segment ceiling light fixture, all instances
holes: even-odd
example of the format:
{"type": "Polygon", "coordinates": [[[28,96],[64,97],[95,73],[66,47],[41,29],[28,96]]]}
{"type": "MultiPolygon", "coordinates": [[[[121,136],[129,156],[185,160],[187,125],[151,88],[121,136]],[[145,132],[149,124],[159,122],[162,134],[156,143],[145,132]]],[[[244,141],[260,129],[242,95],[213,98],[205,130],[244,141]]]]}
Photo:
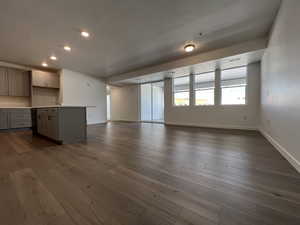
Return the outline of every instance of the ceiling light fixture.
{"type": "Polygon", "coordinates": [[[85,38],[87,38],[91,35],[89,33],[85,31],[81,31],[81,36],[85,38]]]}
{"type": "Polygon", "coordinates": [[[44,67],[48,67],[48,64],[45,62],[44,61],[41,65],[44,67]]]}
{"type": "Polygon", "coordinates": [[[230,59],[229,62],[233,62],[238,61],[241,59],[239,58],[233,58],[235,59],[230,59]]]}
{"type": "Polygon", "coordinates": [[[71,51],[71,47],[67,45],[65,47],[64,45],[64,50],[69,51],[71,51]]]}
{"type": "Polygon", "coordinates": [[[193,44],[189,44],[184,47],[185,52],[190,52],[194,51],[195,47],[195,45],[193,44]]]}
{"type": "Polygon", "coordinates": [[[57,59],[57,57],[53,55],[50,57],[51,60],[56,61],[57,59]]]}

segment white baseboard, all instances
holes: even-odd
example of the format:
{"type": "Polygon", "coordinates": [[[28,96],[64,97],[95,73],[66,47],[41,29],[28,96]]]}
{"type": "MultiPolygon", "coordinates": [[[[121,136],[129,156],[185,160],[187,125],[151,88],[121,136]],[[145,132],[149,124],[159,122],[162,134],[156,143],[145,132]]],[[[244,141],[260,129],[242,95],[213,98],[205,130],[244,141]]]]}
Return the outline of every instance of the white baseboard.
{"type": "Polygon", "coordinates": [[[181,126],[193,127],[206,128],[210,128],[225,129],[229,129],[246,130],[258,130],[258,128],[256,127],[241,126],[237,126],[221,125],[202,124],[196,124],[198,125],[193,124],[181,123],[165,122],[166,125],[181,126]]]}
{"type": "Polygon", "coordinates": [[[105,124],[108,122],[106,121],[101,121],[99,122],[91,122],[86,124],[89,125],[94,125],[101,124],[105,124]]]}
{"type": "Polygon", "coordinates": [[[274,146],[289,163],[300,173],[300,162],[294,157],[277,141],[270,135],[265,131],[263,129],[259,129],[259,130],[264,137],[274,146]]]}
{"type": "Polygon", "coordinates": [[[111,122],[141,122],[138,120],[111,120],[111,122]]]}

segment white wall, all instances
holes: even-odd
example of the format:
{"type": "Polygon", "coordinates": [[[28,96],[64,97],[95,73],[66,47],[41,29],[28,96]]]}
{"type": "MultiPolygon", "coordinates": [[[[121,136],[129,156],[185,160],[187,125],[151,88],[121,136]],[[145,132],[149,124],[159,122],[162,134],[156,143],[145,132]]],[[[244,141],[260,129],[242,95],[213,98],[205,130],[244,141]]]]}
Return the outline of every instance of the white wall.
{"type": "Polygon", "coordinates": [[[139,86],[137,85],[129,85],[131,86],[117,87],[111,86],[111,120],[137,121],[139,121],[139,86]]]}
{"type": "MultiPolygon", "coordinates": [[[[259,117],[260,94],[260,63],[256,63],[248,65],[248,85],[247,89],[248,101],[247,105],[243,106],[200,106],[176,107],[172,105],[172,83],[170,79],[165,80],[165,123],[170,124],[213,127],[247,129],[257,129],[259,124],[260,116],[259,117]]],[[[129,85],[131,86],[117,87],[111,87],[111,116],[112,120],[136,121],[140,121],[139,110],[139,85],[129,85]]]]}
{"type": "Polygon", "coordinates": [[[187,107],[177,106],[173,106],[172,101],[172,83],[171,79],[167,79],[165,83],[165,122],[168,124],[172,124],[196,126],[223,128],[253,129],[257,129],[259,121],[260,89],[260,63],[256,63],[248,65],[248,76],[247,99],[247,105],[225,106],[218,105],[212,106],[194,106],[192,105],[187,107]]]}
{"type": "Polygon", "coordinates": [[[106,86],[104,82],[97,78],[69,70],[63,69],[61,73],[61,104],[69,106],[87,106],[87,120],[88,124],[93,124],[106,122],[106,112],[107,114],[106,105],[106,86]]]}
{"type": "Polygon", "coordinates": [[[265,135],[300,172],[300,134],[299,130],[300,126],[300,66],[299,62],[300,54],[300,33],[299,18],[300,0],[284,0],[276,20],[270,40],[268,49],[266,51],[262,61],[262,74],[261,117],[261,130],[265,135]]]}

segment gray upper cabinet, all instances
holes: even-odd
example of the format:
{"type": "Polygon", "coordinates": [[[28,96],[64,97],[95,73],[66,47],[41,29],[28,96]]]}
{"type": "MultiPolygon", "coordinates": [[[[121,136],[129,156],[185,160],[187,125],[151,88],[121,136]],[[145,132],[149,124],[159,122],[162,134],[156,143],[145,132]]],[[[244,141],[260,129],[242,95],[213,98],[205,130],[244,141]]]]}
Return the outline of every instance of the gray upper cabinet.
{"type": "Polygon", "coordinates": [[[32,70],[32,86],[40,87],[53,88],[59,88],[60,84],[59,83],[59,75],[58,75],[54,73],[42,71],[36,70],[32,70]]]}
{"type": "Polygon", "coordinates": [[[1,68],[0,66],[0,96],[8,96],[9,94],[8,82],[8,78],[7,69],[5,68],[1,68]]]}
{"type": "Polygon", "coordinates": [[[30,96],[30,84],[29,73],[26,71],[24,71],[16,69],[8,68],[7,70],[8,80],[8,84],[9,96],[30,96]]]}

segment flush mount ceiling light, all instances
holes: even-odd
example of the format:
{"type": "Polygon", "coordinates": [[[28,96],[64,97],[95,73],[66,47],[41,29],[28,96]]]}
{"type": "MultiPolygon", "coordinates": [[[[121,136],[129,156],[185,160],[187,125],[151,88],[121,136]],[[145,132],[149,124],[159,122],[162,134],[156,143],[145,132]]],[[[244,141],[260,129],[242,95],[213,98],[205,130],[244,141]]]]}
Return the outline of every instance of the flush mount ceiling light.
{"type": "Polygon", "coordinates": [[[57,59],[57,57],[53,55],[49,57],[51,58],[50,59],[54,61],[58,60],[57,59]]]}
{"type": "Polygon", "coordinates": [[[41,65],[44,67],[48,67],[48,64],[45,62],[44,61],[41,65]]]}
{"type": "Polygon", "coordinates": [[[194,51],[195,47],[195,45],[193,44],[189,44],[184,47],[185,52],[190,52],[194,51]]]}
{"type": "Polygon", "coordinates": [[[241,59],[239,58],[233,58],[235,59],[230,59],[229,62],[233,62],[238,61],[241,59]]]}
{"type": "Polygon", "coordinates": [[[81,36],[85,38],[87,38],[91,35],[86,31],[81,31],[81,36]]]}
{"type": "Polygon", "coordinates": [[[64,50],[67,51],[71,52],[69,51],[71,51],[71,47],[67,45],[65,47],[64,45],[64,50]]]}

